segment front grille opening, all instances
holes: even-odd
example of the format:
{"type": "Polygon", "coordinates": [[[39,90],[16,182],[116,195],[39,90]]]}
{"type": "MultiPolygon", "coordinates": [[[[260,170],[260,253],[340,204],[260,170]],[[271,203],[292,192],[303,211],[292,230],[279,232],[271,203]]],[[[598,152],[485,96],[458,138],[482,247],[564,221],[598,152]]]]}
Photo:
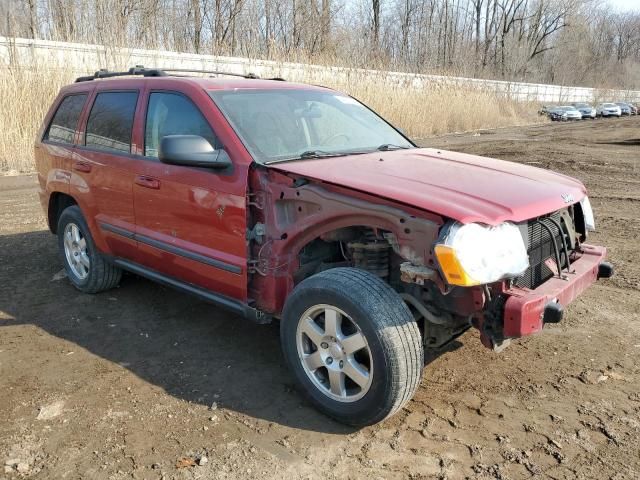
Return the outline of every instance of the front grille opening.
{"type": "MultiPolygon", "coordinates": [[[[532,220],[527,223],[528,246],[527,251],[529,258],[530,267],[525,271],[523,275],[515,280],[515,286],[525,288],[534,289],[552,277],[557,274],[547,264],[550,258],[552,267],[556,262],[555,252],[552,238],[547,229],[536,220],[532,220]]],[[[549,220],[547,224],[550,228],[559,251],[562,265],[561,264],[560,269],[567,267],[567,260],[563,252],[562,243],[562,238],[557,228],[549,220]]],[[[574,246],[570,244],[569,237],[566,233],[566,226],[562,220],[561,212],[559,211],[543,218],[551,218],[563,227],[563,233],[570,254],[574,246]]]]}

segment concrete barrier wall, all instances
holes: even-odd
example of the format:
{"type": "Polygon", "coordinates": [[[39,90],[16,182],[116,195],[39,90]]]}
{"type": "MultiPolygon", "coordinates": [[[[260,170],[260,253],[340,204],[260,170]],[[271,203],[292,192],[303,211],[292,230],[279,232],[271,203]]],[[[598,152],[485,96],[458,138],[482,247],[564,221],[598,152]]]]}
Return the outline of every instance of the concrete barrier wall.
{"type": "Polygon", "coordinates": [[[194,54],[152,50],[110,48],[100,45],[69,43],[39,40],[0,37],[0,67],[16,66],[72,70],[79,75],[91,73],[100,68],[125,69],[137,65],[160,68],[177,68],[209,70],[219,70],[235,73],[253,73],[261,77],[280,77],[294,81],[322,83],[323,79],[330,79],[332,85],[344,84],[364,77],[392,85],[419,89],[427,86],[432,87],[455,85],[492,91],[519,101],[529,101],[545,103],[591,102],[624,100],[631,101],[640,101],[640,91],[622,90],[610,90],[554,85],[475,79],[471,78],[416,74],[313,65],[242,58],[194,54]]]}

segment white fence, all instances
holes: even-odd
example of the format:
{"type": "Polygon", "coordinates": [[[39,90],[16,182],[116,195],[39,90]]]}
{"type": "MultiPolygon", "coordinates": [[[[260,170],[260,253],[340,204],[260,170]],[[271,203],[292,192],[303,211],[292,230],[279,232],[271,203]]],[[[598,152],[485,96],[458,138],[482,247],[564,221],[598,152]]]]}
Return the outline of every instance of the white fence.
{"type": "Polygon", "coordinates": [[[79,74],[92,73],[99,68],[122,69],[137,65],[161,68],[183,68],[209,70],[220,70],[235,73],[253,73],[262,77],[280,77],[296,81],[318,81],[323,78],[331,78],[334,84],[355,77],[374,77],[379,81],[420,89],[426,86],[454,84],[493,91],[516,100],[549,103],[615,101],[619,100],[640,101],[640,91],[622,90],[610,90],[554,85],[487,80],[469,78],[416,74],[302,64],[251,59],[150,50],[110,48],[98,45],[0,37],[0,68],[14,65],[72,69],[79,74]]]}

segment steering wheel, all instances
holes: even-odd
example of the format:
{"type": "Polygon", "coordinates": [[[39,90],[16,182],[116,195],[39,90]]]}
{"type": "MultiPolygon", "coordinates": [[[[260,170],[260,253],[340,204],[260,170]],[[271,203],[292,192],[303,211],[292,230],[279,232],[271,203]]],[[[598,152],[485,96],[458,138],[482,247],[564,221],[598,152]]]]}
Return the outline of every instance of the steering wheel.
{"type": "Polygon", "coordinates": [[[320,142],[320,144],[324,145],[327,144],[331,145],[334,141],[342,137],[345,141],[341,143],[345,143],[349,142],[350,138],[351,137],[344,133],[338,133],[331,135],[320,142]]]}

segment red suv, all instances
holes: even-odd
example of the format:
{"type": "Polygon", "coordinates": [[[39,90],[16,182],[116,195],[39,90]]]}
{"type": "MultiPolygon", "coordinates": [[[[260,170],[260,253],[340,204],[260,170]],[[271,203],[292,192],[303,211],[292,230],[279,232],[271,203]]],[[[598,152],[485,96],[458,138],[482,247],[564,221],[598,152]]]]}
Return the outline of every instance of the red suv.
{"type": "Polygon", "coordinates": [[[60,252],[71,283],[82,292],[95,293],[117,286],[123,269],[187,292],[261,324],[279,319],[284,357],[301,388],[319,409],[342,422],[357,425],[374,424],[399,410],[419,387],[425,349],[439,349],[473,326],[486,346],[499,351],[512,339],[541,331],[545,323],[561,321],[563,308],[597,279],[614,273],[603,248],[584,243],[595,222],[584,185],[572,178],[524,165],[433,149],[419,148],[401,132],[354,98],[328,88],[284,82],[280,79],[184,77],[183,72],[138,68],[123,72],[98,72],[62,89],[46,117],[35,146],[41,199],[52,232],[58,235],[60,252]]]}

